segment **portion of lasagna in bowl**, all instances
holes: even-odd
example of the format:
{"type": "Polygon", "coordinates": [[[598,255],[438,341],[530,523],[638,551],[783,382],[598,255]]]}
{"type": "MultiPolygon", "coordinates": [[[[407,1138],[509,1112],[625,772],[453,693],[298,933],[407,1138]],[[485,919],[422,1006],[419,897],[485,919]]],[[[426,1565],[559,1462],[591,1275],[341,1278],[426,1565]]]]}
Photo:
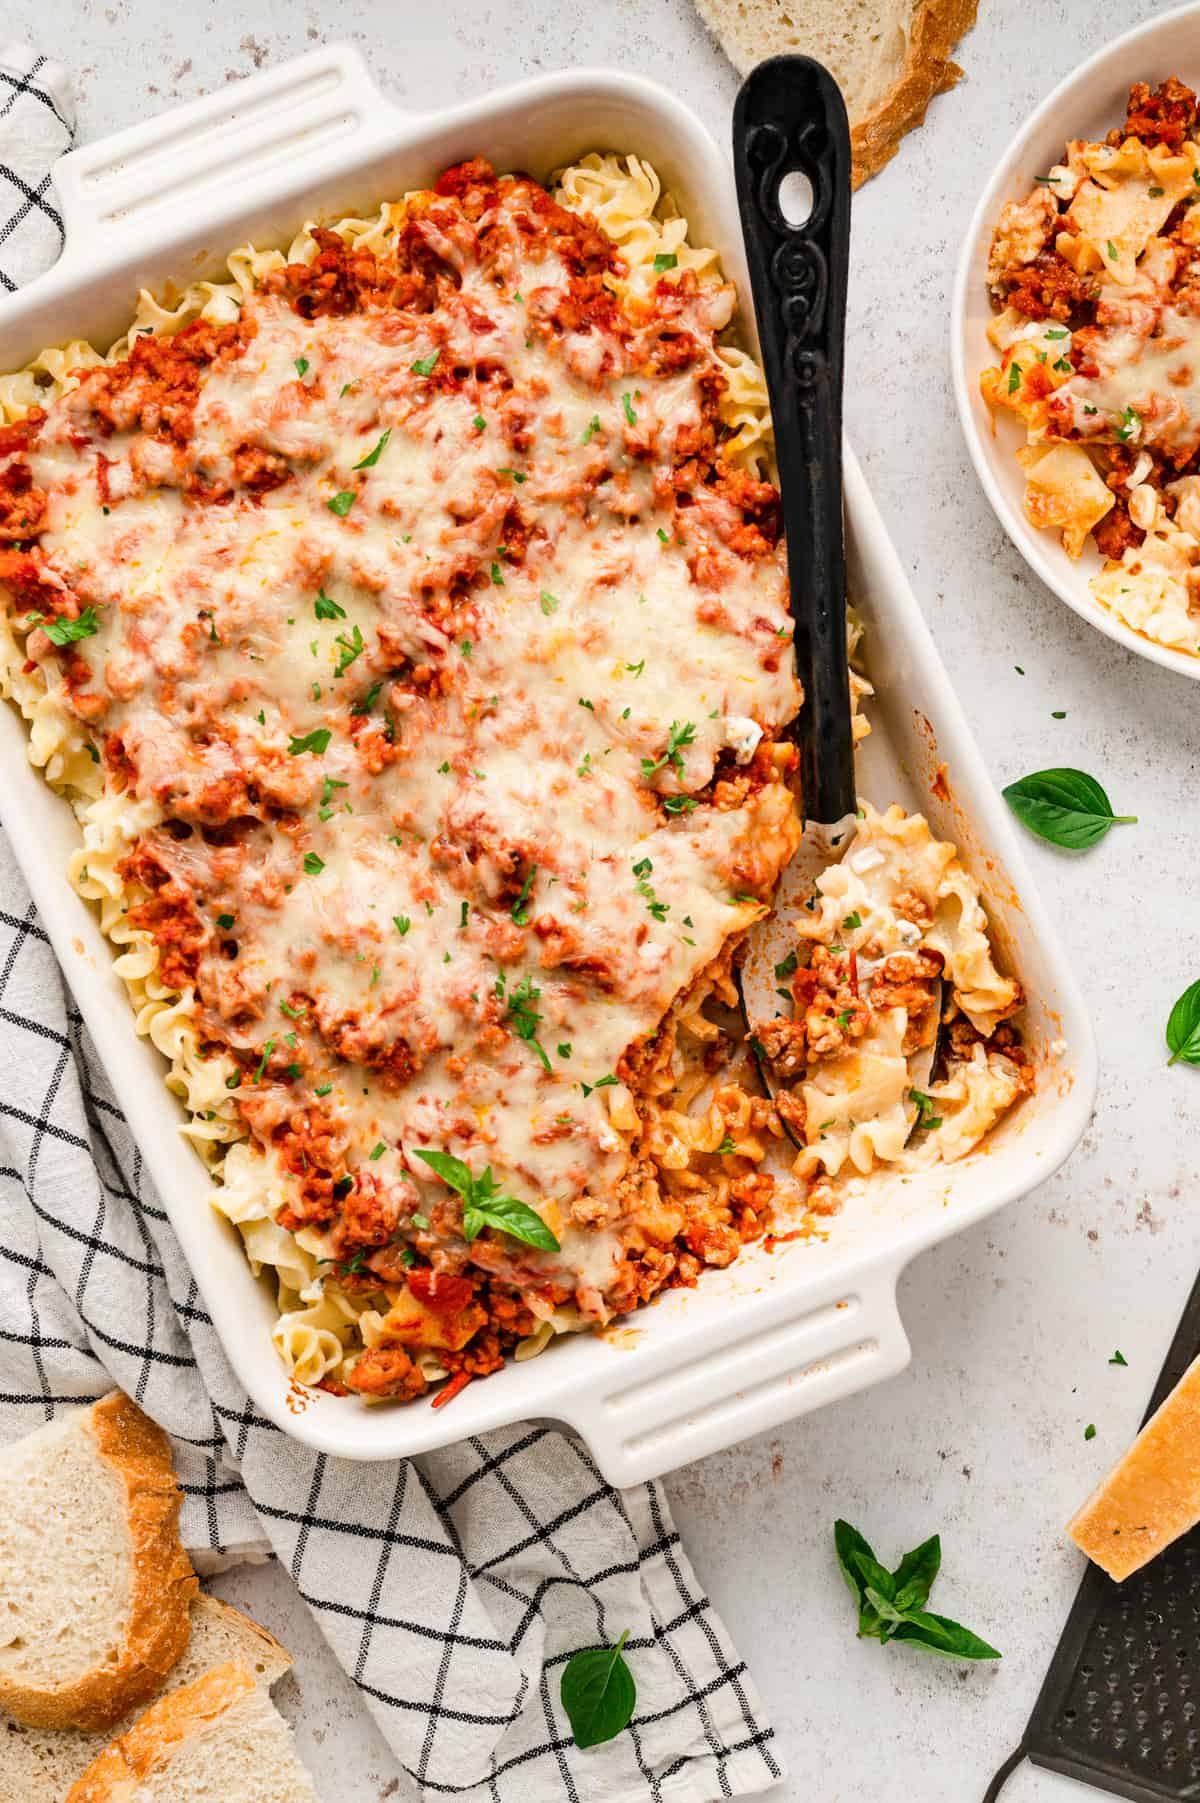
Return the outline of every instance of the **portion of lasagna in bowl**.
{"type": "Polygon", "coordinates": [[[763,1167],[784,1137],[778,1108],[734,1079],[735,1046],[706,1009],[731,997],[731,961],[800,840],[787,726],[799,707],[765,386],[749,356],[722,340],[735,295],[638,159],[592,156],[562,173],[554,193],[473,160],[368,218],[307,230],[288,250],[232,254],[225,282],[195,284],[170,305],[143,294],[132,331],[104,356],[77,342],[0,381],[0,587],[4,689],[29,720],[31,758],[74,802],[83,833],[71,880],[98,908],[143,1031],[164,1054],[221,1208],[279,1288],[278,1350],[300,1380],[372,1396],[449,1398],[465,1382],[732,1260],[788,1195],[832,1211],[841,1169],[962,1155],[1023,1089],[1026,1069],[1011,1027],[1020,989],[994,970],[975,884],[919,817],[867,812],[790,963],[784,1112],[803,1152],[792,1176],[763,1167]],[[929,1041],[942,974],[948,1027],[929,1091],[914,1103],[907,1060],[929,1041]]]}
{"type": "Polygon", "coordinates": [[[1089,583],[1095,598],[1125,625],[1172,650],[1200,655],[1200,209],[1200,122],[1195,94],[1173,77],[1156,88],[1133,86],[1125,123],[1102,142],[1075,140],[1026,197],[1003,207],[992,241],[987,278],[995,315],[987,331],[1001,361],[981,374],[981,388],[988,405],[1018,415],[1028,440],[1017,455],[1027,474],[1023,508],[1032,525],[1058,529],[1068,555],[1078,557],[1090,535],[1106,562],[1089,583]]]}

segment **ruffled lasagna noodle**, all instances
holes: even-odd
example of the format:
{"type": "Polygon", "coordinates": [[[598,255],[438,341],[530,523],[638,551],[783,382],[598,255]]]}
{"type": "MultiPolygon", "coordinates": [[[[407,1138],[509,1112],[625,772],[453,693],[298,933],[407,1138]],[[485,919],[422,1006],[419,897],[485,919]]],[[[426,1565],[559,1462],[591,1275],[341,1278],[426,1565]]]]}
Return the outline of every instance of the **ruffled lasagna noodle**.
{"type": "MultiPolygon", "coordinates": [[[[783,728],[798,708],[765,385],[746,352],[723,340],[735,296],[643,162],[595,155],[562,172],[554,192],[471,161],[368,218],[306,229],[287,251],[237,250],[223,280],[140,301],[132,328],[105,356],[77,342],[0,381],[0,626],[4,690],[29,721],[31,759],[75,804],[82,836],[69,873],[114,945],[141,1031],[162,1051],[220,1208],[279,1291],[279,1354],[300,1381],[377,1397],[452,1396],[463,1383],[731,1260],[768,1226],[776,1178],[762,1166],[784,1133],[776,1108],[731,1077],[732,1048],[708,1004],[732,999],[731,961],[800,837],[783,728]]],[[[958,896],[963,1018],[983,1026],[994,986],[975,891],[948,849],[900,817],[931,864],[931,907],[958,896]]],[[[806,1185],[871,1161],[855,1130],[798,1172],[806,1185]]],[[[900,1156],[882,1127],[870,1156],[900,1156]]]]}
{"type": "Polygon", "coordinates": [[[1078,558],[1090,536],[1106,561],[1089,583],[1095,597],[1127,626],[1172,650],[1200,654],[1200,209],[1200,147],[1195,94],[1173,77],[1152,92],[1144,83],[1131,88],[1127,120],[1102,143],[1077,140],[1025,198],[1004,206],[991,245],[987,280],[995,313],[988,334],[1001,359],[980,378],[984,397],[992,407],[1015,414],[1026,429],[1026,443],[1017,454],[1026,474],[1024,510],[1033,526],[1056,529],[1069,556],[1078,558]]]}

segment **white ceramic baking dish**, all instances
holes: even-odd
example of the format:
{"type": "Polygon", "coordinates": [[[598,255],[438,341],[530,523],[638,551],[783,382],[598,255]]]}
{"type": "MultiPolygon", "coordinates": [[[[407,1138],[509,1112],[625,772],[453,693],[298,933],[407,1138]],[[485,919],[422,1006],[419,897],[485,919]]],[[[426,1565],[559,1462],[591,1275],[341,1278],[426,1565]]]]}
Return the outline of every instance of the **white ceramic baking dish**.
{"type": "MultiPolygon", "coordinates": [[[[290,1387],[270,1341],[274,1306],[250,1274],[236,1233],[211,1210],[203,1168],[180,1146],[178,1108],[163,1087],[161,1059],[134,1034],[130,1011],[93,916],[62,875],[76,833],[71,815],[27,763],[25,726],[12,709],[0,709],[0,812],[55,947],[236,1371],[257,1408],[291,1434],[326,1451],[364,1460],[408,1455],[515,1420],[549,1416],[577,1427],[609,1480],[624,1484],[662,1472],[900,1371],[910,1354],[894,1297],[898,1274],[915,1253],[1015,1198],[1049,1175],[1075,1144],[1092,1108],[1096,1060],[1087,1018],[1056,936],[1032,890],[1005,808],[993,788],[854,459],[848,453],[846,496],[852,567],[881,688],[863,764],[863,793],[927,808],[936,830],[957,839],[982,885],[1006,960],[1030,990],[1030,1040],[1044,1067],[1038,1090],[971,1160],[928,1176],[880,1183],[830,1225],[827,1237],[750,1251],[730,1271],[708,1273],[694,1292],[673,1292],[605,1336],[578,1336],[464,1391],[449,1408],[374,1406],[290,1387]]],[[[688,211],[697,239],[715,242],[748,302],[731,168],[696,119],[664,90],[614,72],[577,72],[541,78],[435,118],[406,116],[376,92],[354,52],[334,46],[70,155],[57,176],[68,232],[62,262],[0,311],[0,368],[17,367],[44,345],[83,335],[103,344],[127,324],[135,289],[204,275],[239,241],[284,242],[305,218],[365,210],[474,153],[544,178],[553,168],[594,146],[633,150],[653,160],[688,211]]]]}
{"type": "Polygon", "coordinates": [[[993,230],[1004,203],[1027,196],[1037,176],[1062,159],[1065,144],[1072,139],[1101,140],[1124,120],[1129,87],[1138,80],[1156,84],[1172,74],[1200,89],[1200,6],[1192,4],[1162,15],[1122,35],[1078,67],[1038,107],[1008,147],[980,199],[960,254],[952,302],[951,345],[954,387],[961,423],[976,471],[1000,523],[1036,574],[1075,612],[1112,639],[1154,662],[1200,680],[1200,657],[1157,644],[1120,621],[1093,596],[1088,581],[1104,567],[1102,557],[1091,542],[1077,561],[1068,557],[1055,531],[1032,528],[1023,513],[1024,474],[1014,455],[1027,438],[1021,422],[1006,412],[994,422],[978,388],[981,371],[999,361],[985,334],[991,316],[986,287],[987,258],[993,230]]]}

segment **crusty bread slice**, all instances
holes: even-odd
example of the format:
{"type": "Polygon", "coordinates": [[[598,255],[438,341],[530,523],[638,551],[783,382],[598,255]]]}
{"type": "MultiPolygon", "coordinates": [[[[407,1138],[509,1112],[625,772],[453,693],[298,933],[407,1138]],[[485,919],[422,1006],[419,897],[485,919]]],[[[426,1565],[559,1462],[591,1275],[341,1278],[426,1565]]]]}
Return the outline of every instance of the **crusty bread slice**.
{"type": "Polygon", "coordinates": [[[845,98],[852,131],[854,186],[858,186],[890,160],[905,133],[922,123],[930,100],[959,81],[962,71],[950,58],[957,41],[975,22],[978,0],[695,0],[699,13],[737,68],[744,74],[772,55],[800,52],[814,57],[830,68],[845,98]]]}
{"type": "Polygon", "coordinates": [[[236,1661],[218,1667],[153,1704],[130,1730],[99,1756],[70,1790],[66,1803],[234,1803],[319,1803],[312,1782],[295,1754],[291,1731],[249,1669],[236,1661]]]}
{"type": "Polygon", "coordinates": [[[1119,1583],[1200,1522],[1200,1358],[1193,1363],[1141,1431],[1131,1447],[1069,1523],[1067,1530],[1082,1551],[1119,1583]]]}
{"type": "Polygon", "coordinates": [[[167,1438],[126,1396],[116,1392],[90,1407],[67,1412],[0,1455],[0,1709],[30,1726],[103,1729],[155,1692],[187,1644],[190,1601],[198,1585],[178,1536],[179,1496],[167,1438]]]}
{"type": "MultiPolygon", "coordinates": [[[[114,1737],[127,1731],[138,1718],[136,1709],[103,1734],[87,1734],[79,1731],[30,1728],[0,1717],[0,1803],[63,1803],[74,1783],[114,1737]]],[[[262,1687],[269,1688],[291,1665],[291,1656],[264,1628],[234,1608],[202,1592],[192,1601],[190,1634],[184,1653],[167,1676],[163,1691],[171,1691],[202,1676],[213,1667],[236,1660],[249,1667],[262,1687]]]]}

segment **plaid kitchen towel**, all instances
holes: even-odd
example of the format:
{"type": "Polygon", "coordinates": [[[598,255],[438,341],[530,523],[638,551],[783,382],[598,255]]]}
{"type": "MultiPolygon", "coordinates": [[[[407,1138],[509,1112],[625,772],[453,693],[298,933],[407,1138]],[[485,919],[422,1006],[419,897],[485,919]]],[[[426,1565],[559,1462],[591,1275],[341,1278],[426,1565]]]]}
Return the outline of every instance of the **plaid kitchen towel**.
{"type": "MultiPolygon", "coordinates": [[[[236,1382],[35,914],[7,843],[0,836],[0,1441],[34,1429],[63,1405],[94,1399],[117,1383],[172,1435],[185,1496],[184,1537],[194,1549],[251,1549],[264,1539],[287,1567],[421,1795],[535,1802],[561,1798],[697,1803],[763,1789],[781,1774],[749,1675],[694,1576],[657,1485],[619,1493],[604,1483],[580,1441],[552,1428],[518,1426],[409,1463],[354,1465],[305,1450],[256,1414],[236,1382]],[[624,1630],[639,1698],[630,1730],[586,1754],[574,1748],[557,1694],[562,1666],[579,1647],[614,1642],[624,1630]]],[[[68,138],[69,110],[48,84],[44,59],[8,51],[3,76],[13,104],[0,107],[0,173],[29,203],[9,238],[54,221],[48,170],[28,166],[29,107],[44,110],[68,138]]],[[[29,264],[2,258],[9,286],[29,264]]]]}
{"type": "Polygon", "coordinates": [[[63,66],[25,47],[9,43],[0,47],[0,293],[12,291],[50,266],[61,252],[63,237],[62,221],[54,200],[51,174],[54,163],[73,144],[74,112],[69,75],[63,66]]]}

